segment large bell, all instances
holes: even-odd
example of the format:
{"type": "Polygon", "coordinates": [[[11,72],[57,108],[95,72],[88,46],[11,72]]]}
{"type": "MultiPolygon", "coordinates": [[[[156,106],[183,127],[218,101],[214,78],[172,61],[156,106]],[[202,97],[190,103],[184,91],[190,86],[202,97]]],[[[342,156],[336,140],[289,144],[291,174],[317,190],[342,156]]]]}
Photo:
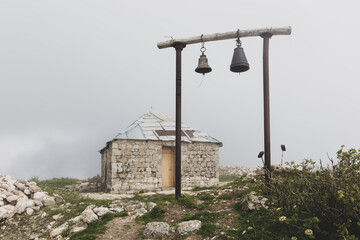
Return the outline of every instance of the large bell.
{"type": "Polygon", "coordinates": [[[206,73],[208,73],[212,71],[212,69],[208,64],[208,60],[205,54],[203,52],[199,59],[197,68],[194,70],[198,73],[202,73],[204,75],[206,73]]]}
{"type": "Polygon", "coordinates": [[[243,49],[239,44],[234,50],[232,61],[230,66],[230,70],[233,72],[244,72],[248,70],[249,70],[249,64],[244,53],[244,51],[243,49]]]}

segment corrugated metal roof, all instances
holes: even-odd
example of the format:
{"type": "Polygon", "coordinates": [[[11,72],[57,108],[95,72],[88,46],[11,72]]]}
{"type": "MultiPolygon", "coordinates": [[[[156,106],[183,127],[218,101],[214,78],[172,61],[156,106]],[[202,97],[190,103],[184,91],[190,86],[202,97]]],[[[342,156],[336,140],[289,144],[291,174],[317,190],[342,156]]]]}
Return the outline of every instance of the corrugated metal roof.
{"type": "MultiPolygon", "coordinates": [[[[120,139],[139,140],[150,140],[171,141],[175,141],[175,121],[171,118],[163,113],[157,112],[151,109],[148,113],[145,114],[138,119],[127,128],[124,132],[119,134],[115,136],[114,140],[120,139]]],[[[205,133],[198,130],[192,128],[182,123],[182,141],[190,142],[194,141],[199,142],[206,142],[221,143],[221,142],[205,133]]]]}

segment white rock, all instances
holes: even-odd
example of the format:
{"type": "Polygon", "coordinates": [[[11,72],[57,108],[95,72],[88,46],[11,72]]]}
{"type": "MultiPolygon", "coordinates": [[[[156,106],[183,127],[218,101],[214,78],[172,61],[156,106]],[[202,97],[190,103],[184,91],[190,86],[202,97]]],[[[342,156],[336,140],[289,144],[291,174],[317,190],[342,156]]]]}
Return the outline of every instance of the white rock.
{"type": "Polygon", "coordinates": [[[197,232],[201,227],[201,221],[197,220],[190,220],[192,221],[187,221],[179,223],[178,226],[178,230],[180,234],[184,235],[193,234],[197,232]]]}
{"type": "Polygon", "coordinates": [[[42,207],[43,205],[43,203],[42,202],[38,200],[34,200],[35,205],[38,206],[42,207]]]}
{"type": "Polygon", "coordinates": [[[116,207],[114,208],[110,208],[111,213],[112,212],[119,213],[124,211],[124,209],[120,207],[116,207]]]}
{"type": "Polygon", "coordinates": [[[41,216],[41,218],[45,218],[47,215],[46,211],[45,213],[44,211],[41,216]]]}
{"type": "Polygon", "coordinates": [[[53,197],[47,196],[43,199],[43,204],[46,206],[52,206],[56,205],[55,199],[53,197]]]}
{"type": "Polygon", "coordinates": [[[94,208],[93,211],[100,217],[104,215],[110,211],[109,208],[103,207],[97,207],[99,208],[94,208]]]}
{"type": "Polygon", "coordinates": [[[27,207],[26,212],[29,216],[33,214],[34,210],[32,208],[28,208],[27,207]]]}
{"type": "Polygon", "coordinates": [[[86,209],[87,210],[91,209],[89,210],[91,210],[96,207],[93,203],[92,205],[87,206],[86,209]]]}
{"type": "Polygon", "coordinates": [[[35,204],[33,200],[29,200],[26,196],[22,196],[24,197],[19,198],[16,205],[17,211],[18,215],[19,214],[23,213],[26,209],[27,208],[31,208],[35,206],[35,204]]]}
{"type": "Polygon", "coordinates": [[[13,195],[9,196],[6,198],[6,201],[13,205],[16,205],[17,201],[19,198],[19,196],[13,195]]]}
{"type": "Polygon", "coordinates": [[[14,206],[10,205],[7,205],[0,207],[0,220],[11,218],[16,212],[17,210],[14,206]]]}
{"type": "Polygon", "coordinates": [[[148,212],[149,212],[158,204],[151,202],[147,202],[146,201],[145,206],[148,212]]]}
{"type": "Polygon", "coordinates": [[[133,210],[139,209],[143,206],[142,205],[140,202],[136,201],[135,202],[131,202],[127,203],[124,207],[125,211],[130,212],[135,211],[133,210]]]}
{"type": "Polygon", "coordinates": [[[145,238],[163,238],[169,235],[169,226],[167,223],[163,222],[151,222],[147,224],[143,234],[145,238]]]}
{"type": "Polygon", "coordinates": [[[81,216],[81,220],[84,222],[89,224],[90,223],[97,220],[98,218],[98,216],[93,212],[94,211],[90,209],[86,209],[82,212],[81,216]]]}
{"type": "Polygon", "coordinates": [[[0,200],[0,207],[5,205],[4,201],[2,200],[0,200]]]}
{"type": "Polygon", "coordinates": [[[13,184],[17,187],[16,188],[22,191],[24,191],[26,187],[25,184],[22,183],[18,181],[13,184]]]}
{"type": "Polygon", "coordinates": [[[63,232],[68,228],[68,224],[66,223],[65,223],[60,226],[52,230],[50,234],[51,237],[54,237],[61,234],[63,232]]]}
{"type": "Polygon", "coordinates": [[[34,185],[35,186],[30,186],[29,189],[30,192],[35,193],[42,191],[41,190],[38,186],[34,185]]]}
{"type": "Polygon", "coordinates": [[[26,195],[30,195],[31,193],[29,189],[27,187],[25,190],[24,188],[24,192],[26,195]]]}
{"type": "Polygon", "coordinates": [[[75,227],[69,232],[74,233],[79,232],[86,229],[85,227],[75,227]]]}
{"type": "Polygon", "coordinates": [[[139,208],[141,209],[136,209],[134,212],[136,216],[141,216],[145,214],[146,212],[147,214],[147,210],[144,208],[139,208]]]}
{"type": "Polygon", "coordinates": [[[56,221],[64,217],[63,216],[60,212],[59,214],[53,215],[52,218],[56,221]]]}
{"type": "Polygon", "coordinates": [[[81,220],[81,216],[77,216],[68,220],[69,221],[75,223],[79,222],[81,220]]]}
{"type": "Polygon", "coordinates": [[[40,192],[36,192],[33,197],[34,201],[38,201],[43,202],[43,200],[47,195],[48,197],[47,193],[39,191],[40,192]]]}

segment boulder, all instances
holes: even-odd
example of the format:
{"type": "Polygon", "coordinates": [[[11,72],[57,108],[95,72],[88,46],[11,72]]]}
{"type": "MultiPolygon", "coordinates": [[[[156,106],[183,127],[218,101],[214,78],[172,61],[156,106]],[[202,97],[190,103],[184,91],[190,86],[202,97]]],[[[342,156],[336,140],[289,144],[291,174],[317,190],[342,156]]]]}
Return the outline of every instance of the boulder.
{"type": "Polygon", "coordinates": [[[186,235],[193,234],[199,231],[200,229],[202,224],[201,221],[197,220],[190,220],[192,221],[187,221],[179,223],[178,226],[178,230],[181,235],[186,235]]]}
{"type": "Polygon", "coordinates": [[[17,208],[17,213],[19,214],[23,213],[26,209],[26,208],[30,208],[35,206],[35,204],[33,200],[29,200],[26,196],[22,196],[24,197],[19,198],[15,207],[17,208]]]}
{"type": "Polygon", "coordinates": [[[109,212],[110,212],[109,208],[103,207],[97,207],[99,208],[94,208],[93,211],[100,217],[104,215],[109,212]]]}
{"type": "Polygon", "coordinates": [[[145,238],[157,238],[159,239],[164,238],[169,235],[169,226],[167,223],[163,222],[151,222],[147,224],[146,225],[146,226],[143,234],[145,238]]]}
{"type": "Polygon", "coordinates": [[[12,196],[8,196],[6,199],[7,202],[13,205],[16,205],[17,201],[19,198],[19,196],[15,195],[10,195],[12,196]]]}
{"type": "Polygon", "coordinates": [[[49,196],[46,196],[43,200],[43,204],[46,206],[54,206],[56,203],[54,198],[49,196]]]}
{"type": "Polygon", "coordinates": [[[16,188],[20,190],[20,191],[24,191],[26,187],[25,184],[22,183],[18,181],[17,180],[14,184],[16,188]]]}
{"type": "Polygon", "coordinates": [[[88,224],[94,221],[98,220],[98,216],[95,214],[93,210],[89,209],[85,209],[80,216],[81,216],[81,220],[86,223],[88,224]]]}
{"type": "Polygon", "coordinates": [[[10,205],[7,205],[0,207],[0,220],[1,220],[5,219],[10,218],[15,214],[17,210],[14,206],[10,205]]]}

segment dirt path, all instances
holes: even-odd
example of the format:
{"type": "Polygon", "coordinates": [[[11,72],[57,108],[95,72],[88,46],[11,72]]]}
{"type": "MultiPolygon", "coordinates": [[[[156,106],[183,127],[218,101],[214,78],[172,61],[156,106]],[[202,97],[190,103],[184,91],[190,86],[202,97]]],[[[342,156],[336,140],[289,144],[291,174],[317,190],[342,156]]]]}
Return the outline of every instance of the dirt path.
{"type": "Polygon", "coordinates": [[[134,216],[129,216],[124,218],[118,217],[111,221],[107,224],[107,230],[105,234],[100,236],[99,239],[104,240],[136,240],[141,239],[141,236],[139,236],[140,231],[141,232],[143,225],[135,222],[134,216]]]}

